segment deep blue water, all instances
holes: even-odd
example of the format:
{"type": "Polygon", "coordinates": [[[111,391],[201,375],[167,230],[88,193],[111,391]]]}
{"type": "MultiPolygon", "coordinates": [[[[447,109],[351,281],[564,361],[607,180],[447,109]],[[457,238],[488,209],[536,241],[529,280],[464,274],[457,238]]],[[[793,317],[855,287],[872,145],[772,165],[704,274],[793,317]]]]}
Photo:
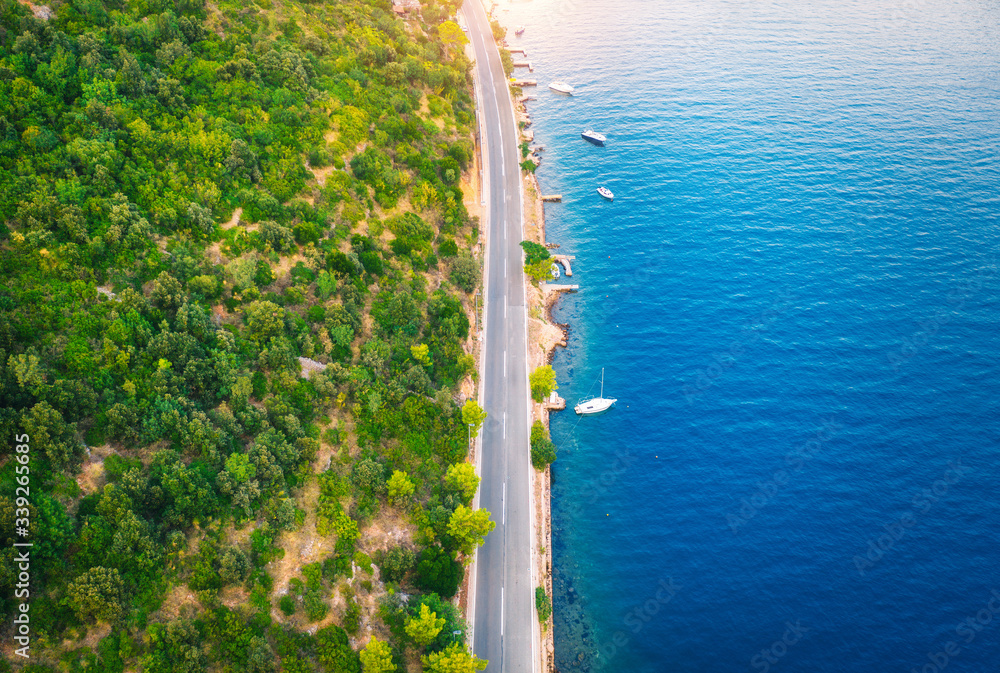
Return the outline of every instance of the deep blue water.
{"type": "Polygon", "coordinates": [[[554,358],[562,393],[572,403],[587,393],[605,366],[607,395],[619,398],[617,408],[602,417],[578,419],[571,411],[553,416],[552,435],[559,449],[553,489],[557,663],[560,669],[660,673],[933,671],[1000,672],[1000,603],[990,593],[1000,589],[1000,365],[1000,169],[1000,4],[984,1],[798,0],[673,2],[536,0],[501,4],[498,14],[506,25],[526,24],[527,34],[510,42],[527,48],[540,84],[561,78],[578,88],[572,99],[540,89],[529,106],[544,159],[538,172],[543,191],[564,193],[564,203],[547,206],[548,239],[572,255],[580,293],[562,298],[554,317],[570,325],[569,346],[554,358]],[[609,135],[608,148],[590,147],[578,135],[590,126],[609,135]],[[594,193],[600,184],[616,192],[613,205],[594,193]]]}

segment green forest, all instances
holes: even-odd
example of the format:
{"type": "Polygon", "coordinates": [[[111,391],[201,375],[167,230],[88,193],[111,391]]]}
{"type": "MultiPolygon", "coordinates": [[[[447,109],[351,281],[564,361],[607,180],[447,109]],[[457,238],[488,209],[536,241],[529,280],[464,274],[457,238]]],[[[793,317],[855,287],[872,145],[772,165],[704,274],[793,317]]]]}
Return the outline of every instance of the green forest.
{"type": "Polygon", "coordinates": [[[474,296],[480,285],[479,224],[464,206],[462,185],[473,164],[475,115],[465,35],[455,22],[458,0],[429,0],[419,12],[398,16],[387,0],[56,0],[48,5],[0,0],[0,422],[5,440],[0,444],[0,671],[236,672],[471,673],[486,666],[468,652],[457,596],[472,553],[494,526],[486,511],[471,509],[478,482],[467,449],[486,416],[475,403],[474,296]],[[22,611],[14,542],[30,542],[30,660],[15,654],[13,618],[22,611]]]}

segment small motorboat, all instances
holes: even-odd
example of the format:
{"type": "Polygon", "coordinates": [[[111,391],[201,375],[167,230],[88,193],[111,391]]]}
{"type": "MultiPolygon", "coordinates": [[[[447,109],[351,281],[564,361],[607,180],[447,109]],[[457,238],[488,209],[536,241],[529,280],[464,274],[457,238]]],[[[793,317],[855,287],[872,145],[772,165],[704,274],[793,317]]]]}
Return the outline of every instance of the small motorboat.
{"type": "Polygon", "coordinates": [[[602,197],[609,200],[613,200],[614,194],[610,190],[605,187],[600,187],[596,190],[602,197]]]}
{"type": "Polygon", "coordinates": [[[556,81],[549,84],[549,89],[555,92],[564,94],[568,95],[572,95],[574,91],[574,88],[568,84],[560,81],[556,81]]]}
{"type": "Polygon", "coordinates": [[[607,138],[602,134],[589,129],[581,133],[581,137],[587,141],[599,146],[604,146],[606,142],[607,138]]]}
{"type": "Polygon", "coordinates": [[[515,32],[515,36],[519,37],[524,34],[525,30],[525,26],[521,25],[516,28],[515,32]]]}

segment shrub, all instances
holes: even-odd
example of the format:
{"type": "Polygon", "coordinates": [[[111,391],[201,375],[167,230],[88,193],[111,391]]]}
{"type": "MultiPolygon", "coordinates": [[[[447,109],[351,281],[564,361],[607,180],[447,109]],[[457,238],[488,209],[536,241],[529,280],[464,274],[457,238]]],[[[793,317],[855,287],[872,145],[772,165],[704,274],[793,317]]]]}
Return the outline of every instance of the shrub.
{"type": "Polygon", "coordinates": [[[354,635],[359,631],[361,610],[360,606],[354,598],[350,598],[347,602],[347,606],[343,618],[343,627],[345,631],[354,635]]]}
{"type": "Polygon", "coordinates": [[[440,547],[434,546],[422,550],[417,558],[417,566],[414,581],[417,587],[427,591],[434,592],[446,598],[451,598],[455,594],[464,575],[464,570],[461,564],[454,559],[449,552],[440,547]]]}
{"type": "Polygon", "coordinates": [[[401,582],[407,573],[414,565],[416,557],[413,551],[405,547],[400,546],[391,548],[383,552],[378,555],[378,563],[380,571],[380,578],[385,582],[401,582]]]}
{"type": "Polygon", "coordinates": [[[458,255],[458,246],[454,239],[448,237],[441,242],[438,248],[439,254],[443,257],[453,257],[458,255]]]}
{"type": "Polygon", "coordinates": [[[535,591],[535,601],[536,609],[540,622],[544,623],[547,622],[552,613],[552,603],[545,590],[543,587],[537,587],[535,591]]]}

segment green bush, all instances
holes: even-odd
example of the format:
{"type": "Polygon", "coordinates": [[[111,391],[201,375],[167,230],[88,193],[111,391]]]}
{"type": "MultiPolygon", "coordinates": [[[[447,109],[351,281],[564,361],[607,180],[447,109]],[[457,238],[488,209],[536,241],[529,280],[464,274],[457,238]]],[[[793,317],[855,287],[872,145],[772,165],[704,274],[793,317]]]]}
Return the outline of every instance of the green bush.
{"type": "Polygon", "coordinates": [[[545,590],[543,587],[537,587],[535,591],[535,601],[536,609],[540,622],[544,624],[548,621],[552,614],[552,603],[545,590]]]}
{"type": "Polygon", "coordinates": [[[464,254],[457,257],[452,263],[450,278],[453,283],[467,293],[473,292],[479,285],[481,273],[480,265],[478,261],[468,254],[464,254]]]}
{"type": "Polygon", "coordinates": [[[361,610],[360,606],[354,598],[350,598],[347,602],[347,606],[343,618],[343,627],[349,634],[355,634],[359,631],[361,610]]]}
{"type": "Polygon", "coordinates": [[[544,260],[549,260],[551,257],[549,250],[543,245],[530,241],[525,240],[520,243],[525,252],[525,265],[531,265],[544,260]]]}
{"type": "Polygon", "coordinates": [[[413,551],[405,547],[397,546],[380,553],[377,559],[382,581],[400,583],[416,562],[416,556],[413,551]]]}
{"type": "Polygon", "coordinates": [[[450,553],[441,547],[433,546],[423,550],[418,554],[414,582],[418,588],[438,594],[446,598],[454,596],[464,576],[464,568],[450,553]]]}

